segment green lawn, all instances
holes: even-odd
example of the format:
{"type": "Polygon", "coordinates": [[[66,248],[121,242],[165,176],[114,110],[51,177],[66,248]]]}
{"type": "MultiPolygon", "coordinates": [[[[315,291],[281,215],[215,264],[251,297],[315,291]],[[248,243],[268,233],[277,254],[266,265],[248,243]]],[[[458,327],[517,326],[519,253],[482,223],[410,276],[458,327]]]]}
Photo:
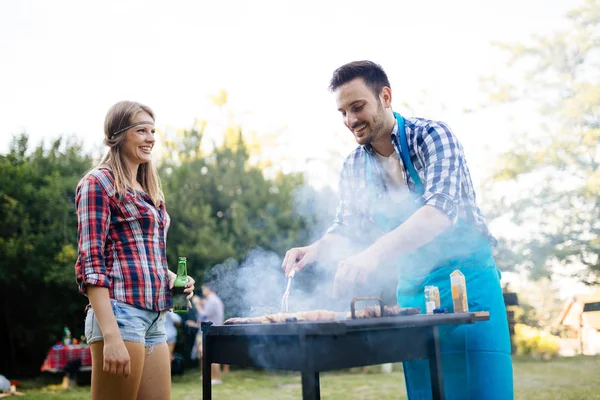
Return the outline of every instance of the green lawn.
{"type": "MultiPolygon", "coordinates": [[[[554,399],[567,400],[600,399],[600,357],[585,357],[580,356],[549,361],[536,361],[516,357],[514,361],[516,399],[539,400],[550,400],[554,399]]],[[[378,399],[406,399],[401,364],[395,364],[392,374],[381,374],[378,367],[370,367],[369,372],[365,374],[358,369],[348,371],[321,374],[321,395],[323,399],[357,400],[378,399]]],[[[273,372],[234,369],[224,377],[224,384],[213,387],[213,399],[218,400],[255,399],[272,400],[301,399],[301,387],[299,373],[273,372]]],[[[78,387],[74,389],[63,390],[39,380],[24,382],[22,389],[26,394],[22,399],[89,399],[89,387],[78,387]]],[[[172,399],[201,400],[201,383],[198,370],[194,370],[173,379],[172,399]]],[[[60,380],[57,376],[56,383],[60,380]]]]}

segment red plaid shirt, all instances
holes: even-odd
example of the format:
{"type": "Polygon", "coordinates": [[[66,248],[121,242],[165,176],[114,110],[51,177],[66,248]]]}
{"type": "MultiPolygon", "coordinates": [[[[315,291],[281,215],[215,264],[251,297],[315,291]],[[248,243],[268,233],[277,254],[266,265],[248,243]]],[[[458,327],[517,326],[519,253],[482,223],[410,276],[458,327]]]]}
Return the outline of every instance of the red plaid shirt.
{"type": "Polygon", "coordinates": [[[78,219],[78,257],[75,268],[77,282],[81,293],[86,294],[86,285],[107,287],[111,298],[145,309],[160,311],[172,308],[165,243],[170,220],[163,201],[156,208],[148,195],[139,191],[136,197],[130,191],[124,200],[117,199],[112,171],[105,169],[95,169],[82,178],[77,187],[75,199],[78,219]]]}

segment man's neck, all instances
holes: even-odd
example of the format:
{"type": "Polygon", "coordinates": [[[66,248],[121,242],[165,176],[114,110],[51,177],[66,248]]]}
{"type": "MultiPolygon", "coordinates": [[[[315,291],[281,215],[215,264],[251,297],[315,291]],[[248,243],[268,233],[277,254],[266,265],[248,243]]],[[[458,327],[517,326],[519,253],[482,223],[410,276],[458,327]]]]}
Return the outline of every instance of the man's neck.
{"type": "Polygon", "coordinates": [[[395,150],[393,145],[391,141],[391,135],[395,125],[396,121],[395,117],[392,111],[390,109],[390,113],[386,113],[386,117],[385,126],[383,130],[384,134],[383,134],[371,143],[372,148],[379,154],[385,157],[389,157],[395,150]]]}

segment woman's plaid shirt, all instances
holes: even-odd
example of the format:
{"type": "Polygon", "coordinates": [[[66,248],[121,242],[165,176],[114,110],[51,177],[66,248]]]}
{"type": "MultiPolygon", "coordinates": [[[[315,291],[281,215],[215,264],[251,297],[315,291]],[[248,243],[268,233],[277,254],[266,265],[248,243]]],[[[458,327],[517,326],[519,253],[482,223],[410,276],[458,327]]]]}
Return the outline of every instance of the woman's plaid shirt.
{"type": "Polygon", "coordinates": [[[76,205],[78,221],[78,256],[75,268],[77,281],[80,292],[86,294],[86,285],[107,287],[111,298],[145,309],[160,311],[171,308],[171,299],[165,243],[170,220],[163,201],[156,208],[148,195],[140,192],[136,197],[130,191],[122,202],[117,197],[112,172],[107,169],[95,169],[82,178],[77,187],[76,194],[76,205]]]}
{"type": "MultiPolygon", "coordinates": [[[[417,198],[418,205],[430,205],[444,212],[454,224],[460,217],[474,226],[495,245],[497,240],[489,233],[484,216],[476,203],[476,196],[462,147],[457,138],[445,123],[419,118],[405,118],[405,128],[410,158],[424,186],[424,193],[417,198]]],[[[340,199],[333,225],[329,228],[328,233],[337,233],[360,238],[368,228],[364,224],[374,220],[366,177],[367,158],[371,157],[372,174],[378,199],[387,194],[387,190],[382,171],[370,145],[357,147],[346,159],[340,176],[340,199]]],[[[404,171],[405,183],[412,193],[416,192],[416,186],[401,158],[400,162],[404,171]]],[[[392,134],[392,142],[398,154],[402,154],[398,134],[397,121],[392,134]]]]}

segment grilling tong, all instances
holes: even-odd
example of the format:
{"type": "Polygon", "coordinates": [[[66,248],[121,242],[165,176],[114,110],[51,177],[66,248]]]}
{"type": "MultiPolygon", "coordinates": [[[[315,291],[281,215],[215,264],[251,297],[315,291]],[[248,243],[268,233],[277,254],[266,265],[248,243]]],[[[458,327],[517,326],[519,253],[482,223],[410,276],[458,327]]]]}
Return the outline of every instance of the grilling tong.
{"type": "Polygon", "coordinates": [[[286,288],[281,301],[281,312],[283,313],[287,313],[289,308],[288,305],[288,301],[291,287],[291,283],[294,276],[295,276],[296,271],[295,264],[294,266],[288,275],[286,288]]]}

